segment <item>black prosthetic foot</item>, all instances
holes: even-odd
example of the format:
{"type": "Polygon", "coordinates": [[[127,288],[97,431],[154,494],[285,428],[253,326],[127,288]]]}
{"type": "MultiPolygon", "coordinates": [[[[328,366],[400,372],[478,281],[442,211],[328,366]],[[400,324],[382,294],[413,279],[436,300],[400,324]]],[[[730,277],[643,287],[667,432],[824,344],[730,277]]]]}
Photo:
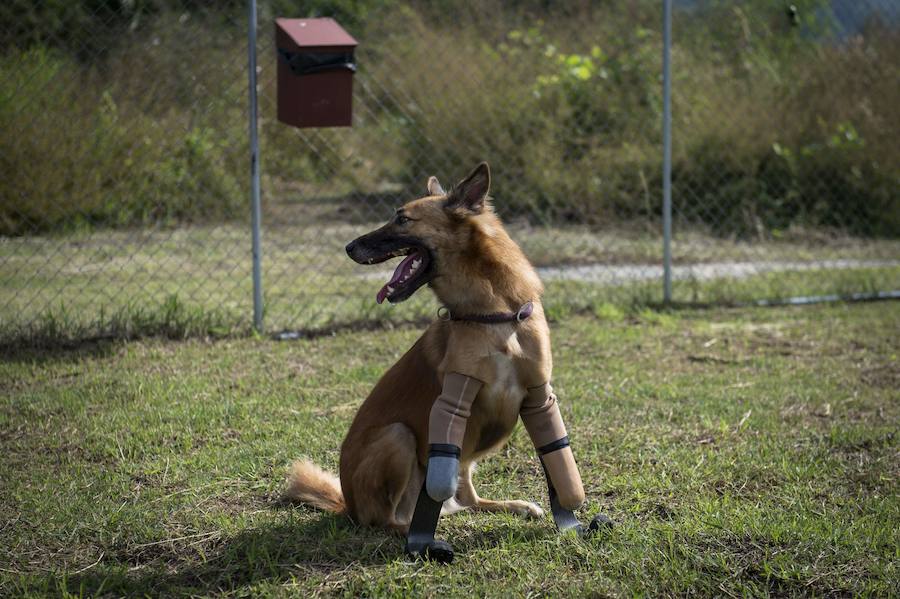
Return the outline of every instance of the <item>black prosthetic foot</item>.
{"type": "Polygon", "coordinates": [[[427,494],[424,482],[423,483],[410,526],[404,551],[410,558],[427,560],[445,564],[451,563],[454,556],[454,551],[449,543],[434,538],[437,524],[440,514],[442,503],[433,499],[427,494]]]}
{"type": "Polygon", "coordinates": [[[614,522],[608,517],[603,514],[598,513],[592,520],[588,528],[587,535],[590,535],[598,533],[611,531],[614,527],[614,522]]]}
{"type": "Polygon", "coordinates": [[[560,505],[557,492],[545,467],[544,472],[548,487],[550,500],[551,510],[555,525],[561,533],[572,531],[583,537],[591,536],[596,533],[610,531],[614,525],[612,520],[603,514],[597,514],[590,523],[587,529],[584,528],[572,510],[564,508],[560,505]]]}
{"type": "Polygon", "coordinates": [[[560,532],[565,532],[572,531],[580,535],[584,534],[583,528],[573,511],[562,507],[559,503],[557,493],[548,476],[547,479],[549,490],[551,510],[555,525],[560,532]]]}
{"type": "Polygon", "coordinates": [[[572,510],[564,508],[560,505],[557,492],[552,482],[541,455],[540,459],[544,472],[548,488],[552,515],[556,526],[559,532],[564,532],[573,531],[579,535],[583,535],[583,528],[572,510]]]}
{"type": "Polygon", "coordinates": [[[443,564],[448,564],[452,563],[454,556],[453,548],[445,541],[433,539],[423,546],[413,546],[408,541],[405,551],[406,555],[414,559],[420,559],[426,561],[433,561],[443,564]]]}

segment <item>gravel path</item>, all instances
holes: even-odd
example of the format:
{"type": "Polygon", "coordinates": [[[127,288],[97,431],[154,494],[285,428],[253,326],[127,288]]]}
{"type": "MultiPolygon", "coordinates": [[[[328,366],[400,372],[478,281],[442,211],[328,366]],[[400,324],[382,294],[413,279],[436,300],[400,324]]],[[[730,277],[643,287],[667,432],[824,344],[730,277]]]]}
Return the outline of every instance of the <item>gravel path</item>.
{"type": "MultiPolygon", "coordinates": [[[[900,260],[826,260],[813,262],[805,261],[787,261],[715,262],[673,266],[673,280],[696,280],[703,281],[726,278],[740,279],[764,273],[798,271],[879,268],[900,266],[900,260]]],[[[550,266],[537,268],[539,274],[544,281],[574,281],[613,285],[638,281],[662,279],[663,269],[661,265],[647,264],[616,265],[594,264],[590,265],[550,266]]],[[[379,280],[390,278],[392,270],[380,269],[363,273],[362,278],[379,280]]]]}
{"type": "MultiPolygon", "coordinates": [[[[673,280],[697,280],[704,281],[725,278],[744,278],[760,274],[774,272],[876,268],[900,266],[900,260],[828,260],[815,262],[770,261],[748,262],[719,262],[683,265],[673,265],[673,280]]],[[[543,280],[567,280],[608,284],[661,279],[663,275],[662,265],[636,264],[634,265],[600,265],[541,267],[537,269],[543,280]]]]}

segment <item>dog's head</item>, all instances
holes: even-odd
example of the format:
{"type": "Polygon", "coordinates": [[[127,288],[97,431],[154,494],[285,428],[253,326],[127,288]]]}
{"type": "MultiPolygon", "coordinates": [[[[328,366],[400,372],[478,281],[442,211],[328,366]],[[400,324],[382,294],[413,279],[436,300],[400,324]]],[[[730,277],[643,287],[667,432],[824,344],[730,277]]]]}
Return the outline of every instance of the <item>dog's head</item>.
{"type": "Polygon", "coordinates": [[[447,255],[460,252],[466,221],[485,212],[490,183],[490,171],[487,163],[483,162],[449,192],[444,191],[436,177],[430,177],[427,183],[428,196],[411,201],[399,208],[391,220],[383,226],[350,242],[346,247],[347,254],[359,264],[377,264],[398,256],[404,256],[390,279],[377,294],[376,302],[381,303],[386,299],[393,304],[407,299],[421,287],[442,274],[447,255]]]}

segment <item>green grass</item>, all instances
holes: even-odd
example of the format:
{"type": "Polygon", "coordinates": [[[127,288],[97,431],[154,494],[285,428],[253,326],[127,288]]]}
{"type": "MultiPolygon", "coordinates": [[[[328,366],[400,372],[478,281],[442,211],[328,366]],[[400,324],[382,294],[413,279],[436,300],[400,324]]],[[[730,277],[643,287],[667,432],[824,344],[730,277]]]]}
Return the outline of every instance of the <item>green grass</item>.
{"type": "MultiPolygon", "coordinates": [[[[450,567],[406,562],[400,540],[306,508],[281,505],[278,500],[287,464],[302,454],[335,469],[340,440],[361,400],[383,371],[418,337],[415,328],[349,333],[283,344],[260,338],[100,341],[68,349],[24,349],[3,355],[0,372],[0,596],[87,595],[366,596],[685,595],[892,595],[900,572],[899,426],[900,422],[900,302],[787,308],[660,312],[598,304],[595,316],[568,317],[553,326],[557,387],[588,494],[585,517],[602,510],[619,524],[612,533],[589,541],[555,536],[550,520],[526,521],[513,516],[466,513],[441,520],[440,533],[454,542],[459,558],[450,567]]],[[[544,484],[528,438],[518,429],[508,447],[482,464],[475,479],[482,496],[526,498],[546,503],[544,484]]]]}

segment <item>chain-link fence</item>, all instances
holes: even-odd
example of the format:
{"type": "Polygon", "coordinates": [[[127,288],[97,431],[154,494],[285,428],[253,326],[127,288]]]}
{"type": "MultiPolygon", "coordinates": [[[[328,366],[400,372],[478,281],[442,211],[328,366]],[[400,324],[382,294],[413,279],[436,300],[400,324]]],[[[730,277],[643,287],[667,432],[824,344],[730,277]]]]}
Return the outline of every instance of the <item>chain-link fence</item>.
{"type": "Polygon", "coordinates": [[[676,267],[675,300],[712,301],[858,293],[898,289],[900,209],[900,147],[894,141],[900,121],[900,86],[900,4],[884,0],[806,2],[691,2],[675,14],[673,52],[673,206],[676,222],[673,249],[676,267]]]}
{"type": "MultiPolygon", "coordinates": [[[[483,159],[492,165],[494,205],[547,282],[546,303],[551,314],[662,300],[661,1],[549,2],[534,0],[500,3],[445,0],[336,2],[260,2],[258,39],[265,324],[268,330],[314,329],[363,320],[415,318],[437,308],[426,292],[399,306],[376,306],[373,296],[389,272],[355,265],[342,253],[346,241],[386,220],[401,202],[422,195],[429,174],[452,184],[483,159]],[[359,41],[353,128],[296,130],[275,120],[274,16],[335,16],[359,41]]],[[[14,0],[0,6],[0,102],[2,186],[0,200],[0,318],[7,334],[38,326],[100,332],[195,316],[209,326],[247,326],[252,316],[247,105],[247,10],[243,1],[157,0],[51,3],[14,0]]],[[[900,8],[889,0],[777,2],[675,1],[673,49],[673,298],[689,302],[723,302],[900,289],[900,147],[896,143],[900,113],[900,8]]]]}

